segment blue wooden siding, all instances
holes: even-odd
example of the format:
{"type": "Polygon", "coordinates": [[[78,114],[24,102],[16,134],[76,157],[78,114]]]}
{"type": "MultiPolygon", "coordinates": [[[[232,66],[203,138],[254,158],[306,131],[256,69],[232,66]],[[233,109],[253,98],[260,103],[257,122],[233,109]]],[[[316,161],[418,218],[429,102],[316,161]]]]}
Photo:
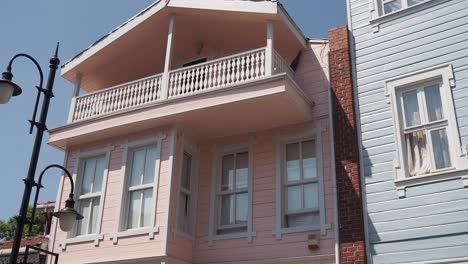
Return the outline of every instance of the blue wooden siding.
{"type": "Polygon", "coordinates": [[[457,85],[452,91],[462,146],[468,145],[468,0],[434,0],[381,21],[378,32],[374,32],[370,22],[370,0],[347,0],[350,10],[350,22],[355,44],[354,54],[357,89],[357,101],[360,115],[362,146],[362,158],[368,215],[368,230],[373,263],[391,263],[422,262],[430,260],[468,258],[468,188],[464,188],[461,179],[450,180],[407,188],[406,198],[399,198],[394,183],[395,176],[393,169],[396,149],[391,107],[387,102],[384,87],[384,81],[405,74],[448,63],[452,64],[457,85]]]}

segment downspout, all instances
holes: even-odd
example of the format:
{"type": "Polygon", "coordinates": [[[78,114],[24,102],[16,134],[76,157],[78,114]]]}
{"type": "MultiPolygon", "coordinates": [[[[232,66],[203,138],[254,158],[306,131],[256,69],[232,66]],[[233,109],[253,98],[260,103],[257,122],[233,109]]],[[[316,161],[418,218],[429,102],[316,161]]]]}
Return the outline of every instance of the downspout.
{"type": "MultiPolygon", "coordinates": [[[[331,156],[331,160],[332,164],[331,168],[332,172],[332,183],[334,206],[335,207],[334,214],[334,222],[335,244],[335,263],[340,264],[340,252],[339,241],[340,243],[339,234],[339,228],[338,205],[337,193],[336,176],[336,164],[335,153],[334,130],[333,114],[332,99],[332,90],[330,77],[331,75],[331,70],[329,65],[328,67],[328,77],[329,75],[328,82],[328,99],[329,103],[328,104],[329,116],[330,136],[331,156]]],[[[330,59],[330,53],[328,53],[328,66],[330,59]]]]}

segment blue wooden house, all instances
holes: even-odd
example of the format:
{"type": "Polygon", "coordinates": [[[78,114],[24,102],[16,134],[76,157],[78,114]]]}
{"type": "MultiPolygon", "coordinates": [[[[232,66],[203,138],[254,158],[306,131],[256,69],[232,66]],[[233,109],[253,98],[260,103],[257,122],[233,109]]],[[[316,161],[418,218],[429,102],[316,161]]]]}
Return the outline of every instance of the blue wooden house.
{"type": "Polygon", "coordinates": [[[352,55],[356,108],[359,118],[361,166],[367,234],[367,252],[370,263],[468,263],[468,159],[467,155],[468,137],[468,0],[347,0],[350,32],[352,39],[352,55]]]}

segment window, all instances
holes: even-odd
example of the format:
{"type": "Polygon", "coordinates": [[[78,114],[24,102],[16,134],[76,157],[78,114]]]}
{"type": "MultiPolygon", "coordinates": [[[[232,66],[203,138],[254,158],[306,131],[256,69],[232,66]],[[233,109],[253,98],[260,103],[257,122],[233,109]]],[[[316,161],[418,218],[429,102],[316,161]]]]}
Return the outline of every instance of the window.
{"type": "Polygon", "coordinates": [[[325,218],[325,207],[324,203],[322,155],[321,128],[316,128],[299,135],[292,135],[279,140],[277,144],[276,169],[276,225],[274,233],[277,239],[281,239],[283,234],[290,233],[312,231],[317,230],[324,236],[331,225],[326,223],[325,218]]]}
{"type": "Polygon", "coordinates": [[[441,98],[441,81],[435,81],[411,87],[400,92],[400,102],[403,124],[403,135],[406,154],[406,162],[409,177],[422,175],[452,167],[449,142],[447,136],[448,122],[441,98]]]}
{"type": "Polygon", "coordinates": [[[218,213],[219,211],[217,234],[238,233],[247,232],[249,200],[249,165],[249,152],[237,152],[222,156],[221,161],[221,178],[218,187],[218,213]]]}
{"type": "Polygon", "coordinates": [[[178,231],[191,235],[192,235],[193,231],[192,218],[193,220],[193,185],[192,174],[193,158],[189,153],[184,151],[182,159],[182,168],[180,181],[179,194],[178,212],[177,221],[177,225],[178,231]]]}
{"type": "Polygon", "coordinates": [[[153,205],[152,199],[153,197],[153,186],[155,174],[155,167],[157,156],[157,150],[156,146],[147,146],[131,150],[130,159],[131,161],[129,178],[128,183],[128,207],[126,228],[131,229],[152,226],[151,217],[153,205]]]}
{"type": "Polygon", "coordinates": [[[455,87],[453,71],[450,64],[445,64],[391,79],[385,82],[386,93],[392,108],[395,130],[396,156],[395,163],[396,185],[399,197],[406,197],[405,188],[411,184],[421,184],[435,180],[457,177],[453,172],[468,169],[468,163],[466,159],[466,145],[462,147],[456,120],[451,88],[455,87]]]}
{"type": "Polygon", "coordinates": [[[316,149],[314,140],[308,140],[287,144],[285,146],[284,175],[283,184],[285,200],[284,221],[284,227],[290,227],[320,225],[319,195],[316,149]]]}
{"type": "Polygon", "coordinates": [[[379,10],[380,15],[384,15],[388,14],[410,7],[419,3],[427,1],[428,0],[378,0],[379,10]]]}
{"type": "Polygon", "coordinates": [[[93,234],[96,234],[97,230],[96,226],[98,225],[97,220],[101,210],[100,209],[102,196],[103,182],[105,172],[107,168],[106,163],[107,160],[105,155],[91,158],[83,159],[81,163],[81,171],[80,176],[81,182],[80,187],[80,191],[78,199],[78,210],[84,217],[81,221],[77,221],[75,236],[81,236],[93,234]]]}

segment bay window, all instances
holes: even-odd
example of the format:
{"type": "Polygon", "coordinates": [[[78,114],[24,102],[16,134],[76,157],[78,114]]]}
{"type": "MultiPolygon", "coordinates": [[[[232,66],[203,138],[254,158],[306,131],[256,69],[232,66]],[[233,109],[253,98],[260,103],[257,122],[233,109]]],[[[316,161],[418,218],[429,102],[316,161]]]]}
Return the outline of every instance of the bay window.
{"type": "Polygon", "coordinates": [[[380,11],[380,15],[384,15],[388,14],[410,7],[419,3],[427,1],[428,0],[377,0],[378,2],[378,6],[380,11]]]}

